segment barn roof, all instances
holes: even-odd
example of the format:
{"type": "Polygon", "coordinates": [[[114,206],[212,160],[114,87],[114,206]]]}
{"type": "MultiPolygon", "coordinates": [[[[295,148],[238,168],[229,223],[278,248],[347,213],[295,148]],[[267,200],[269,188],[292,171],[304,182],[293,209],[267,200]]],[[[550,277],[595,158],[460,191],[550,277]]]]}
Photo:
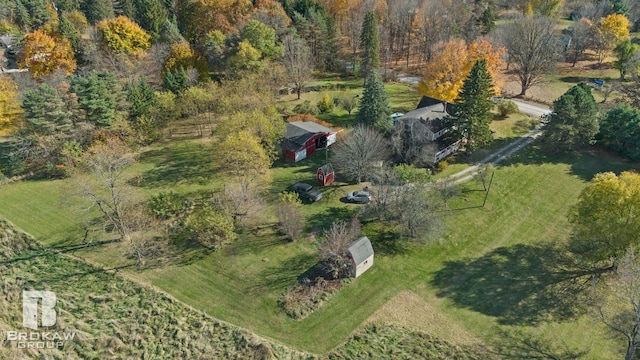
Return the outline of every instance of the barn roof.
{"type": "Polygon", "coordinates": [[[367,259],[374,254],[374,252],[370,240],[365,236],[363,236],[349,246],[348,250],[354,260],[355,264],[357,265],[363,262],[367,259]]]}
{"type": "Polygon", "coordinates": [[[316,123],[307,121],[300,121],[296,122],[291,122],[286,124],[286,129],[285,140],[283,144],[285,148],[292,150],[296,150],[302,147],[304,147],[305,143],[318,133],[327,134],[336,132],[336,131],[316,123]]]}

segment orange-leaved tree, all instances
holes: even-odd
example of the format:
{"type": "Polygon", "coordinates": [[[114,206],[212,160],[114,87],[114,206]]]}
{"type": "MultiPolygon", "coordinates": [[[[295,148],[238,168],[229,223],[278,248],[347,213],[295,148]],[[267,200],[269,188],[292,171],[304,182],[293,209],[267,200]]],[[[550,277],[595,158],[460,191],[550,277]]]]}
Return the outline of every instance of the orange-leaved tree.
{"type": "Polygon", "coordinates": [[[20,54],[19,61],[20,65],[28,67],[34,78],[40,78],[49,74],[58,69],[63,69],[69,76],[76,68],[76,63],[73,50],[70,43],[67,39],[57,35],[51,35],[44,31],[40,30],[35,30],[25,36],[25,42],[20,54]]]}
{"type": "Polygon", "coordinates": [[[18,86],[8,75],[0,76],[0,135],[4,135],[18,127],[22,110],[20,106],[20,101],[18,91],[18,86]]]}
{"type": "Polygon", "coordinates": [[[492,78],[495,91],[499,94],[502,83],[500,76],[499,69],[503,62],[501,58],[504,52],[502,48],[494,48],[492,44],[484,39],[480,39],[468,45],[462,39],[452,39],[439,47],[434,53],[431,60],[426,64],[423,78],[418,85],[419,93],[446,101],[453,102],[462,88],[464,81],[470,72],[477,59],[486,59],[487,67],[492,78]]]}
{"type": "Polygon", "coordinates": [[[206,34],[214,30],[219,30],[226,34],[237,30],[238,24],[246,20],[253,11],[252,1],[248,0],[176,0],[175,4],[177,20],[182,33],[191,44],[203,45],[199,42],[206,38],[206,34]]]}
{"type": "Polygon", "coordinates": [[[125,53],[131,55],[139,54],[150,47],[151,36],[144,31],[139,25],[125,16],[119,16],[112,19],[105,19],[96,25],[102,36],[102,41],[107,48],[116,53],[125,53]]]}

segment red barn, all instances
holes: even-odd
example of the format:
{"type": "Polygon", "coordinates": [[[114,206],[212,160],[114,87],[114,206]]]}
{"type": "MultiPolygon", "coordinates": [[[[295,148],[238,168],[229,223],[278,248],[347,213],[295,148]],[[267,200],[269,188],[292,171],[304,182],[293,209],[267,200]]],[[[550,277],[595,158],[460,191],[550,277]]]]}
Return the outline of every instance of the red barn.
{"type": "Polygon", "coordinates": [[[315,153],[317,149],[323,149],[335,143],[337,131],[313,122],[300,121],[298,122],[291,122],[286,124],[286,133],[285,138],[282,144],[283,153],[284,157],[297,162],[310,156],[315,153]]]}

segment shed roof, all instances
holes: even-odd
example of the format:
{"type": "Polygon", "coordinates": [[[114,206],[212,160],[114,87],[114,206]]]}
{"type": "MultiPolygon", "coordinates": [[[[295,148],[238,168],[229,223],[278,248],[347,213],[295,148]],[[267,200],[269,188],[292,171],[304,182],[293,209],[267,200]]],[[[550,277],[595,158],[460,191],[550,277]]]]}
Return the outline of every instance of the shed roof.
{"type": "Polygon", "coordinates": [[[292,150],[296,150],[304,146],[306,142],[318,133],[328,134],[337,132],[336,131],[316,123],[303,121],[299,121],[297,122],[291,122],[286,124],[286,129],[285,140],[283,143],[284,148],[292,150]]]}
{"type": "Polygon", "coordinates": [[[357,265],[363,262],[367,259],[374,254],[374,252],[370,240],[365,236],[361,236],[358,240],[351,244],[348,250],[354,260],[355,264],[357,265]]]}

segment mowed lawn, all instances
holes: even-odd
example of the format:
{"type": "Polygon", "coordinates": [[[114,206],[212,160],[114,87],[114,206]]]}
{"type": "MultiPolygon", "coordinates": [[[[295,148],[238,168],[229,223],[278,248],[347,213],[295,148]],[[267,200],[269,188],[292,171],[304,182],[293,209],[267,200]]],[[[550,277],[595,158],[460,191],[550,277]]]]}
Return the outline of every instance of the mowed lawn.
{"type": "MultiPolygon", "coordinates": [[[[542,301],[552,288],[547,286],[544,250],[551,244],[565,242],[568,232],[566,213],[588,180],[598,171],[633,169],[633,165],[595,152],[561,158],[545,156],[532,146],[497,168],[486,207],[480,207],[484,194],[477,183],[468,183],[462,194],[450,203],[451,210],[444,213],[447,230],[423,243],[411,243],[390,239],[383,228],[374,224],[364,225],[363,232],[372,238],[377,255],[374,267],[362,277],[346,286],[316,313],[301,321],[289,319],[277,306],[278,297],[318,260],[313,236],[290,244],[268,227],[241,232],[237,242],[215,253],[203,253],[183,261],[140,271],[130,267],[122,270],[125,275],[156,287],[199,310],[301,350],[323,355],[340,344],[393,296],[406,289],[426,299],[441,298],[433,307],[453,323],[464,328],[487,345],[496,346],[519,341],[508,334],[516,333],[525,338],[539,337],[555,347],[588,350],[588,359],[603,359],[616,357],[623,346],[610,339],[604,330],[581,312],[564,317],[554,311],[555,304],[542,301]]],[[[82,237],[82,217],[66,205],[69,184],[64,181],[25,181],[0,187],[0,214],[47,244],[57,246],[78,243],[82,237]]],[[[186,161],[210,150],[206,145],[189,146],[177,141],[174,149],[170,143],[155,146],[157,167],[143,161],[130,174],[142,179],[157,179],[158,183],[138,186],[142,193],[173,188],[158,172],[160,167],[174,164],[170,156],[161,153],[180,152],[186,161]]],[[[303,209],[311,230],[316,230],[336,219],[349,219],[359,206],[341,202],[341,197],[356,185],[339,184],[324,192],[329,195],[317,204],[305,204],[303,209]]],[[[295,181],[313,181],[313,169],[324,160],[322,154],[294,165],[277,164],[273,171],[274,185],[269,191],[271,197],[295,181]]],[[[122,257],[119,245],[110,244],[75,250],[74,255],[109,266],[132,262],[122,257]]],[[[199,176],[193,185],[202,188],[217,186],[219,179],[210,179],[196,169],[191,170],[199,176]]],[[[175,191],[188,192],[190,179],[182,179],[175,191]]],[[[436,325],[446,331],[452,324],[436,325]]]]}

